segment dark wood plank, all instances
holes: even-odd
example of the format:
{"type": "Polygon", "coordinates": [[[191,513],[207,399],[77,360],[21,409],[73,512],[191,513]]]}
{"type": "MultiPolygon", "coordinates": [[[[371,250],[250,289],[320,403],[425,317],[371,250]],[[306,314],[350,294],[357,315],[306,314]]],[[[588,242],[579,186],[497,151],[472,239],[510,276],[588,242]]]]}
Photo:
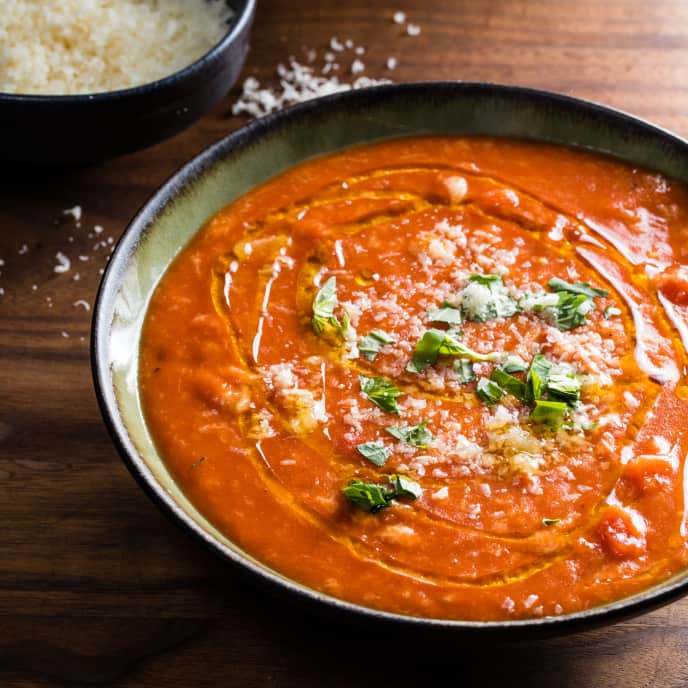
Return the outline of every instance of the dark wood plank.
{"type": "MultiPolygon", "coordinates": [[[[123,467],[101,421],[91,386],[88,355],[90,314],[79,300],[91,306],[111,245],[146,198],[179,166],[203,148],[246,121],[230,114],[239,86],[214,111],[188,131],[149,150],[85,168],[4,170],[0,173],[0,266],[0,419],[0,517],[4,525],[0,561],[0,685],[20,688],[81,685],[114,686],[356,686],[423,684],[430,680],[464,684],[581,687],[675,687],[688,685],[688,603],[684,601],[614,627],[566,638],[507,646],[469,644],[465,638],[432,649],[405,638],[392,648],[364,629],[316,619],[298,607],[265,595],[179,532],[150,504],[123,467]],[[54,272],[58,250],[71,257],[72,269],[67,275],[54,272]],[[77,204],[84,208],[80,228],[61,211],[77,204]]],[[[688,136],[688,4],[679,0],[606,0],[438,0],[392,3],[261,0],[245,74],[275,84],[275,64],[315,48],[321,61],[331,35],[365,45],[366,75],[397,80],[436,79],[488,80],[550,89],[597,100],[627,110],[688,136]],[[423,29],[419,37],[409,37],[390,18],[399,9],[423,29]],[[384,68],[390,55],[400,60],[395,72],[384,68]]]]}

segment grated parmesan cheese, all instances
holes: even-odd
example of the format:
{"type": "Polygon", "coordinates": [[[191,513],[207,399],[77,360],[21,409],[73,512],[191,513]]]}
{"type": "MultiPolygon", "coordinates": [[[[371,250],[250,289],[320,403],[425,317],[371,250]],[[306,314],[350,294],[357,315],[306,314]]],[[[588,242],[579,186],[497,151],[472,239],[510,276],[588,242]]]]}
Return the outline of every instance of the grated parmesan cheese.
{"type": "Polygon", "coordinates": [[[276,392],[278,399],[288,413],[287,423],[291,430],[297,434],[304,434],[312,432],[320,424],[328,421],[329,417],[326,411],[324,398],[316,399],[314,394],[311,390],[303,388],[297,386],[298,381],[292,365],[288,363],[270,365],[267,370],[267,380],[276,392]]]}
{"type": "Polygon", "coordinates": [[[438,263],[441,265],[449,265],[453,263],[456,257],[456,247],[452,242],[446,239],[438,238],[434,238],[429,243],[427,247],[427,255],[434,263],[438,263]]]}
{"type": "Polygon", "coordinates": [[[452,176],[445,179],[445,184],[449,192],[452,202],[457,203],[461,201],[466,196],[468,189],[467,181],[464,177],[456,176],[452,176]]]}
{"type": "Polygon", "coordinates": [[[104,92],[150,83],[182,69],[202,56],[223,37],[233,12],[223,0],[62,0],[56,3],[39,0],[10,0],[10,7],[0,11],[0,92],[27,94],[52,94],[59,95],[104,92]]]}
{"type": "Polygon", "coordinates": [[[447,486],[443,486],[443,487],[434,492],[432,495],[433,498],[442,500],[447,498],[448,496],[448,488],[447,486]]]}
{"type": "Polygon", "coordinates": [[[491,290],[486,286],[477,282],[469,282],[466,286],[463,293],[462,307],[471,319],[480,319],[493,300],[494,296],[491,290]]]}

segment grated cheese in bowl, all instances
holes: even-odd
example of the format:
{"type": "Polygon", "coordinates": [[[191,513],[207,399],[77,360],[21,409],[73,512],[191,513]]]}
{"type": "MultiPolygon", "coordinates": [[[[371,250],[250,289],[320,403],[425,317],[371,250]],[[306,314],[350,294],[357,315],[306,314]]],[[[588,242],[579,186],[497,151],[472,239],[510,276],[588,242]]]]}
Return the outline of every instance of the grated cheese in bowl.
{"type": "Polygon", "coordinates": [[[68,95],[103,92],[128,88],[152,82],[179,71],[204,55],[226,35],[232,11],[223,0],[62,0],[53,3],[41,0],[10,0],[0,13],[0,93],[43,95],[68,95]]]}

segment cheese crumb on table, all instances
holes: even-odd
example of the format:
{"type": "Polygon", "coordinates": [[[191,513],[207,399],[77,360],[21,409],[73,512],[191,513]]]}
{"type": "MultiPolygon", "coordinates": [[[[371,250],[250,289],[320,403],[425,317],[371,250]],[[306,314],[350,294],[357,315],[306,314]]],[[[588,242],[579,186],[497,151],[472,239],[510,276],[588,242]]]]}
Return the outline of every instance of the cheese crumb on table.
{"type": "Polygon", "coordinates": [[[76,223],[80,222],[82,215],[82,209],[80,205],[75,205],[74,207],[66,209],[62,211],[63,215],[73,217],[76,223]]]}
{"type": "MultiPolygon", "coordinates": [[[[279,88],[262,87],[259,81],[253,77],[248,77],[244,82],[241,96],[232,107],[232,114],[246,114],[253,117],[260,117],[292,104],[303,102],[317,97],[389,82],[387,79],[372,79],[361,75],[351,83],[342,81],[336,76],[318,76],[313,68],[302,64],[292,57],[287,65],[280,63],[277,68],[279,88]]],[[[352,65],[352,73],[356,74],[363,70],[364,64],[356,59],[352,65]]]]}
{"type": "Polygon", "coordinates": [[[58,264],[54,266],[53,270],[57,273],[64,273],[68,272],[71,268],[71,262],[69,258],[61,252],[57,252],[55,257],[57,258],[58,264]]]}
{"type": "Polygon", "coordinates": [[[351,73],[355,75],[363,72],[365,68],[365,66],[363,62],[359,60],[354,60],[351,66],[351,73]]]}

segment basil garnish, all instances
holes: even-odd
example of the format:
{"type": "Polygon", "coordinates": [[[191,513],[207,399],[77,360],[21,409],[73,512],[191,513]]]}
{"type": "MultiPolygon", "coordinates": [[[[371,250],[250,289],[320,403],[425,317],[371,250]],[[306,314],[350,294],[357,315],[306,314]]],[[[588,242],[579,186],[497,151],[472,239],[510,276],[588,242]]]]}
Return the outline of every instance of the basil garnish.
{"type": "Polygon", "coordinates": [[[368,512],[375,513],[389,506],[391,499],[389,488],[383,485],[362,482],[356,480],[352,480],[347,487],[342,489],[343,494],[352,504],[361,509],[368,512]]]}
{"type": "Polygon", "coordinates": [[[317,335],[321,334],[327,324],[331,324],[335,326],[339,326],[339,322],[334,315],[334,310],[338,302],[336,288],[336,277],[333,276],[328,279],[317,292],[312,305],[312,325],[314,330],[317,335]]]}
{"type": "Polygon", "coordinates": [[[504,391],[499,384],[488,378],[483,377],[478,380],[476,388],[476,393],[481,400],[488,405],[493,405],[500,401],[504,394],[504,391]]]}
{"type": "Polygon", "coordinates": [[[530,419],[548,425],[552,427],[556,427],[560,425],[563,418],[567,411],[567,404],[564,402],[536,399],[534,407],[530,415],[530,419]]]}
{"type": "Polygon", "coordinates": [[[407,371],[418,373],[435,364],[439,355],[456,355],[476,361],[491,361],[500,355],[496,353],[480,354],[467,347],[445,331],[435,329],[431,329],[426,331],[417,344],[411,361],[407,367],[407,371]]]}
{"type": "Polygon", "coordinates": [[[499,385],[505,392],[510,394],[522,402],[526,401],[526,384],[522,381],[506,372],[501,367],[496,367],[492,372],[490,379],[499,385]]]}
{"type": "Polygon", "coordinates": [[[382,330],[377,329],[372,331],[361,340],[359,344],[359,350],[368,361],[373,361],[382,348],[387,344],[393,343],[395,339],[382,330]]]}
{"type": "Polygon", "coordinates": [[[504,372],[511,374],[515,372],[524,372],[528,370],[528,365],[521,361],[519,357],[509,356],[504,363],[500,366],[504,372]]]}
{"type": "Polygon", "coordinates": [[[406,497],[413,500],[419,498],[422,494],[422,489],[418,483],[403,475],[394,475],[390,477],[395,497],[406,497]]]}
{"type": "Polygon", "coordinates": [[[548,285],[551,290],[557,292],[568,292],[574,294],[584,295],[591,298],[600,297],[608,297],[610,293],[603,289],[592,287],[590,284],[582,282],[570,283],[556,277],[549,280],[548,285]]]}
{"type": "Polygon", "coordinates": [[[389,485],[382,485],[375,483],[367,483],[353,479],[342,491],[345,497],[355,506],[369,512],[374,513],[390,506],[392,501],[401,497],[414,500],[422,496],[422,489],[418,483],[403,475],[388,475],[389,485]]]}
{"type": "Polygon", "coordinates": [[[429,322],[445,323],[449,325],[460,325],[462,321],[461,310],[446,302],[445,302],[438,308],[427,310],[427,318],[429,322]]]}
{"type": "Polygon", "coordinates": [[[582,282],[570,283],[558,278],[551,278],[547,284],[554,294],[544,292],[525,294],[519,302],[519,309],[546,313],[555,326],[562,331],[570,330],[584,324],[587,314],[595,308],[594,298],[610,296],[607,291],[582,282]]]}
{"type": "Polygon", "coordinates": [[[414,447],[425,449],[429,443],[433,441],[434,437],[431,432],[427,429],[427,422],[425,421],[415,426],[391,427],[386,427],[385,431],[394,437],[414,447]]]}
{"type": "Polygon", "coordinates": [[[560,331],[567,331],[584,324],[587,314],[596,308],[591,298],[583,294],[578,294],[565,291],[558,292],[559,300],[556,306],[544,309],[552,314],[554,324],[560,331]]]}
{"type": "Polygon", "coordinates": [[[473,362],[468,359],[462,358],[454,361],[454,368],[460,382],[465,384],[473,381],[477,378],[474,369],[473,362]]]}
{"type": "Polygon", "coordinates": [[[367,398],[383,410],[400,415],[397,403],[397,399],[403,392],[390,381],[384,378],[378,377],[367,377],[360,374],[359,379],[362,391],[367,398]]]}
{"type": "Polygon", "coordinates": [[[553,364],[545,358],[542,354],[536,354],[531,363],[526,380],[526,395],[528,400],[531,401],[541,398],[543,396],[545,387],[553,364]]]}
{"type": "Polygon", "coordinates": [[[574,407],[578,404],[580,397],[581,385],[581,381],[573,375],[553,373],[549,377],[546,383],[546,388],[547,396],[564,402],[569,406],[574,407]]]}
{"type": "Polygon", "coordinates": [[[356,450],[364,457],[377,466],[383,466],[392,453],[380,442],[366,442],[356,446],[356,450]]]}

